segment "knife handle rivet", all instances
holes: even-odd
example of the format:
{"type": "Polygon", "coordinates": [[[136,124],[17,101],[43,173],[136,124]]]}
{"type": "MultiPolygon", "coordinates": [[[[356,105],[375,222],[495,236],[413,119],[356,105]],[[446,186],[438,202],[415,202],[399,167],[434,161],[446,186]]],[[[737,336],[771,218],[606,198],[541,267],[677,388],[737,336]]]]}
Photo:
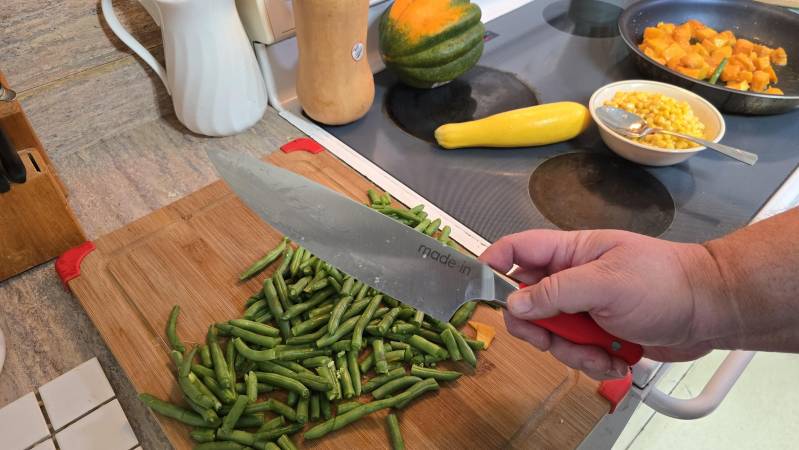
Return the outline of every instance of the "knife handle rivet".
{"type": "Polygon", "coordinates": [[[622,346],[622,345],[620,342],[616,341],[612,341],[611,345],[611,349],[615,352],[621,350],[622,346]]]}

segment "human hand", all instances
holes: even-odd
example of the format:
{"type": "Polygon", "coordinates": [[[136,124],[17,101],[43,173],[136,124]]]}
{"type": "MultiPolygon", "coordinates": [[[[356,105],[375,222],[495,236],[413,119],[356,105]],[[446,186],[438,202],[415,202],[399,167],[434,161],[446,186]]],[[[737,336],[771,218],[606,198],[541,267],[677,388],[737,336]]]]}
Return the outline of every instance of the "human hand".
{"type": "Polygon", "coordinates": [[[505,319],[509,332],[544,351],[549,351],[562,362],[597,379],[617,378],[627,374],[627,364],[619,358],[613,357],[598,347],[573,344],[527,321],[567,313],[588,312],[601,328],[619,337],[643,345],[645,357],[663,361],[692,360],[710,351],[715,328],[713,300],[723,291],[723,282],[712,256],[703,245],[673,243],[627,232],[606,230],[565,232],[548,230],[531,230],[502,238],[484,252],[480,259],[502,273],[507,273],[515,263],[520,267],[510,275],[529,286],[509,296],[505,319]]]}

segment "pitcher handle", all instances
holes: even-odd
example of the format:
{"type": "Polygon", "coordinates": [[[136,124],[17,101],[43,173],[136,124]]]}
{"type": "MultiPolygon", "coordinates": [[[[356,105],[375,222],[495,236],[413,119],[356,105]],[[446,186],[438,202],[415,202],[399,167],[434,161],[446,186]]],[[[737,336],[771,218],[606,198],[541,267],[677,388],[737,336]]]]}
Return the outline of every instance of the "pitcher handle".
{"type": "Polygon", "coordinates": [[[168,83],[165,69],[146,48],[129,33],[122,25],[119,21],[114,12],[111,0],[101,0],[102,11],[106,21],[114,34],[145,62],[159,77],[166,88],[168,93],[171,95],[170,87],[168,83]]]}

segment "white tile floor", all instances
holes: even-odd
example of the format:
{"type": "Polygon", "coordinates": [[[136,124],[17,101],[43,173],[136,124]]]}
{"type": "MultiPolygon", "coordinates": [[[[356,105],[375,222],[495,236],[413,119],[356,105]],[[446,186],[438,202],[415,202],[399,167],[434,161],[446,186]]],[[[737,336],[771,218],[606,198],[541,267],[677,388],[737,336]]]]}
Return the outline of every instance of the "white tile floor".
{"type": "MultiPolygon", "coordinates": [[[[769,449],[788,449],[799,448],[799,355],[768,353],[758,353],[728,396],[715,412],[704,418],[691,421],[683,421],[656,414],[649,407],[642,405],[633,416],[615,446],[614,450],[700,449],[704,450],[769,449]]],[[[686,363],[672,367],[657,386],[666,391],[673,389],[672,395],[682,398],[689,398],[698,394],[727,352],[715,352],[693,363],[686,363]]]]}

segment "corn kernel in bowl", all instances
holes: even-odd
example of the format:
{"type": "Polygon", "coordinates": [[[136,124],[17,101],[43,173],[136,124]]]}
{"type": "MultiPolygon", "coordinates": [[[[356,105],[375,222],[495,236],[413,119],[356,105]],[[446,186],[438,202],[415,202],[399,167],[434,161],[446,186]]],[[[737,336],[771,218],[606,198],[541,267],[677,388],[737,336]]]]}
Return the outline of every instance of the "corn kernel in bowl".
{"type": "MultiPolygon", "coordinates": [[[[615,93],[613,98],[605,102],[605,106],[613,106],[641,116],[650,127],[660,128],[701,138],[704,137],[705,126],[694,113],[689,104],[659,93],[635,91],[626,92],[620,91],[615,93]]],[[[698,147],[697,144],[672,136],[658,133],[654,133],[640,138],[635,138],[631,140],[661,148],[673,150],[686,150],[698,147]]]]}

